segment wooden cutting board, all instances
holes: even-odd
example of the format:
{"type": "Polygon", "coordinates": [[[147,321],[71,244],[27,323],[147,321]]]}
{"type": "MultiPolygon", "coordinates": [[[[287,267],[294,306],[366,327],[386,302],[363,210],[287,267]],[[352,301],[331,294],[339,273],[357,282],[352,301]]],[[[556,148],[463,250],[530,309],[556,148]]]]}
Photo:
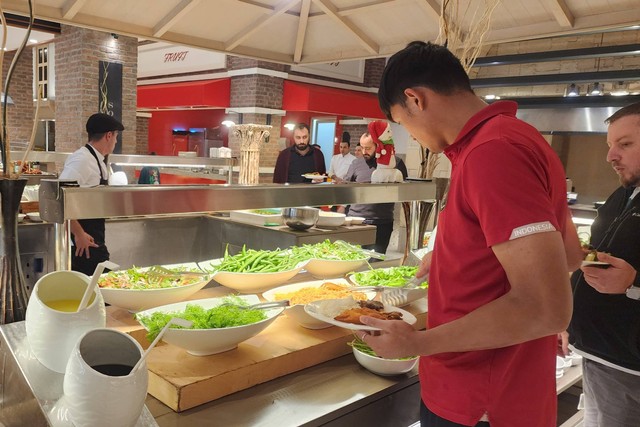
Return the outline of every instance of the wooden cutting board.
{"type": "MultiPolygon", "coordinates": [[[[151,351],[147,359],[149,374],[149,393],[175,411],[180,412],[251,387],[350,353],[352,349],[346,344],[354,338],[351,331],[336,327],[319,330],[304,329],[286,315],[282,315],[271,325],[258,335],[240,344],[237,349],[215,355],[199,357],[190,355],[183,349],[162,343],[151,351]]],[[[145,338],[145,332],[127,311],[114,307],[108,307],[107,326],[129,333],[145,347],[149,344],[145,338]]],[[[418,317],[416,328],[425,328],[426,299],[415,302],[404,308],[418,317]]],[[[223,287],[203,289],[191,298],[195,299],[222,296],[231,292],[223,287]]]]}

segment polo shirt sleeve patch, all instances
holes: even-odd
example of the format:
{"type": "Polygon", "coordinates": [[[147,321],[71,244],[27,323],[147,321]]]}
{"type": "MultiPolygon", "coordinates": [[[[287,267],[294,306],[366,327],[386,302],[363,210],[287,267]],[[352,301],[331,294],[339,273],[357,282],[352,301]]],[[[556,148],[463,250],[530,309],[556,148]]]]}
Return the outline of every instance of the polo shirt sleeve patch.
{"type": "Polygon", "coordinates": [[[474,148],[466,157],[461,180],[465,202],[471,214],[477,218],[482,230],[488,247],[511,240],[515,231],[530,230],[531,225],[548,224],[555,229],[560,229],[551,199],[548,173],[544,165],[544,159],[540,159],[534,149],[497,139],[489,141],[474,148]]]}
{"type": "Polygon", "coordinates": [[[556,229],[549,221],[545,221],[522,226],[514,229],[511,234],[509,240],[513,240],[522,237],[543,232],[557,231],[556,229]]]}

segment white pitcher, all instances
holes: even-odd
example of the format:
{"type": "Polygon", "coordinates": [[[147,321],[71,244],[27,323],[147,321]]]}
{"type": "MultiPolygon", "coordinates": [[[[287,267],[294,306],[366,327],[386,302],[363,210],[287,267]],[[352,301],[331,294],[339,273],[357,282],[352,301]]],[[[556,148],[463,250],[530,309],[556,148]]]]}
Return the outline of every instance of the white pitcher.
{"type": "Polygon", "coordinates": [[[93,427],[134,426],[141,415],[147,393],[148,374],[145,360],[135,372],[130,372],[143,355],[142,347],[128,335],[112,329],[95,329],[84,334],[78,341],[70,356],[66,369],[63,386],[65,404],[71,420],[75,427],[89,426],[93,427]]]}
{"type": "Polygon", "coordinates": [[[61,373],[65,372],[65,368],[71,351],[80,337],[88,331],[97,328],[104,328],[106,324],[106,314],[104,302],[100,292],[94,292],[87,307],[79,312],[61,310],[72,309],[73,302],[77,300],[76,309],[90,281],[89,277],[84,274],[73,271],[55,271],[47,274],[37,281],[28,303],[25,322],[27,339],[31,349],[38,361],[49,369],[61,373]]]}

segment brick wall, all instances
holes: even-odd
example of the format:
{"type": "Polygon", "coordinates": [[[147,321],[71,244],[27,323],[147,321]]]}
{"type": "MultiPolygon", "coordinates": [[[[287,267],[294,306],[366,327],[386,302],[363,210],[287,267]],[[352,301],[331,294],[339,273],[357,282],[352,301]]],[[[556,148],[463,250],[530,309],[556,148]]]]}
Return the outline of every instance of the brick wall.
{"type": "MultiPolygon", "coordinates": [[[[32,58],[32,47],[26,47],[15,66],[9,89],[9,94],[15,105],[8,105],[7,110],[7,134],[11,149],[16,150],[20,150],[25,149],[31,136],[35,111],[33,100],[33,81],[32,58]]],[[[4,87],[5,78],[16,51],[12,52],[7,52],[4,57],[2,76],[2,86],[4,87]]]]}
{"type": "Polygon", "coordinates": [[[342,132],[349,132],[351,139],[350,143],[351,147],[351,153],[354,153],[356,145],[358,145],[361,135],[365,132],[367,132],[367,125],[343,125],[342,132]]]}
{"type": "Polygon", "coordinates": [[[85,123],[89,116],[98,111],[98,96],[99,60],[123,63],[122,94],[122,120],[125,130],[122,134],[122,153],[136,153],[137,50],[137,38],[121,36],[116,40],[108,33],[62,25],[61,32],[55,39],[56,95],[56,151],[74,151],[79,147],[86,143],[85,123]]]}
{"type": "Polygon", "coordinates": [[[260,107],[277,109],[281,109],[282,105],[283,91],[283,79],[278,77],[274,77],[262,75],[248,75],[244,76],[237,76],[231,78],[230,108],[237,107],[260,107]]]}
{"type": "Polygon", "coordinates": [[[370,59],[365,61],[364,84],[365,87],[373,87],[378,88],[380,84],[381,79],[386,63],[386,58],[378,58],[376,59],[370,59]]]}
{"type": "Polygon", "coordinates": [[[136,117],[136,127],[135,150],[135,154],[148,154],[148,146],[149,126],[149,122],[150,118],[146,117],[136,117]]]}
{"type": "MultiPolygon", "coordinates": [[[[281,117],[271,115],[271,128],[269,140],[261,146],[260,159],[260,166],[267,167],[271,167],[275,166],[276,159],[281,148],[278,143],[281,136],[280,134],[281,124],[281,117]]],[[[266,124],[266,120],[267,116],[263,114],[243,114],[243,124],[266,124]]],[[[229,136],[229,146],[232,150],[232,155],[238,157],[240,156],[240,141],[230,131],[229,136]]]]}

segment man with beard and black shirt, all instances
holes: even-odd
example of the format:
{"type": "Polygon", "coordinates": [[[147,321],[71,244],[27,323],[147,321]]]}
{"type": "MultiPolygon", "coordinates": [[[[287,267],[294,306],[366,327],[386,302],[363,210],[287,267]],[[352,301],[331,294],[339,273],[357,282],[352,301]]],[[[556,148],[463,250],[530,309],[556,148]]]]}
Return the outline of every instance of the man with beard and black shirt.
{"type": "Polygon", "coordinates": [[[310,145],[310,136],[309,127],[303,123],[298,123],[293,131],[294,144],[290,147],[283,150],[279,153],[274,170],[273,183],[308,183],[313,181],[303,177],[304,174],[310,174],[317,173],[320,175],[325,175],[326,169],[324,157],[319,147],[310,145]]]}
{"type": "MultiPolygon", "coordinates": [[[[383,254],[386,252],[393,229],[393,223],[394,203],[381,203],[377,204],[356,204],[352,205],[348,208],[347,215],[361,217],[365,218],[364,224],[369,224],[376,225],[376,241],[374,245],[365,246],[365,248],[372,249],[383,254]]],[[[363,157],[357,158],[352,162],[346,175],[344,181],[363,183],[371,182],[372,173],[376,170],[377,164],[375,156],[376,146],[370,134],[366,132],[360,137],[360,146],[362,147],[363,157]]],[[[407,168],[402,160],[396,156],[396,169],[400,170],[405,180],[408,175],[407,168]]]]}

